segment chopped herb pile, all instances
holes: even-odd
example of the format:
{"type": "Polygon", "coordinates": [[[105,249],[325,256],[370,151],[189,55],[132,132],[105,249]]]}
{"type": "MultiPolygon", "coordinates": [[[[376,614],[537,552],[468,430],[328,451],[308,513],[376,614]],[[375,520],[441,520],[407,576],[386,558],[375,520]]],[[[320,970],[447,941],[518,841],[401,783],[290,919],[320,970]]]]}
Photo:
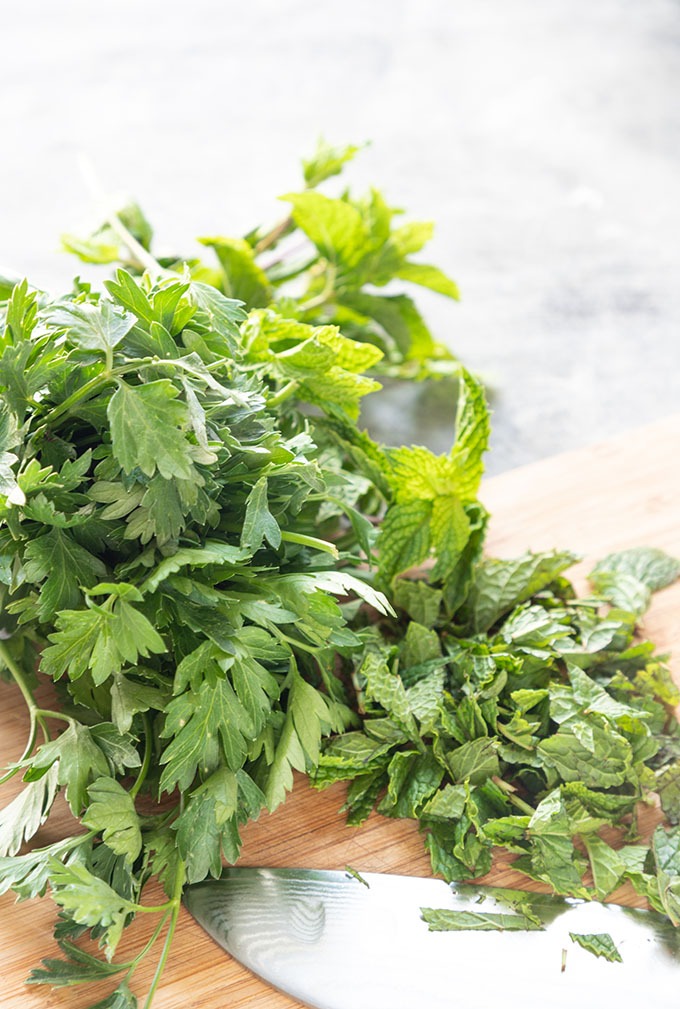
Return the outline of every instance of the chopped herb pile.
{"type": "Polygon", "coordinates": [[[332,198],[316,190],[357,152],[323,145],[304,166],[305,189],[285,198],[291,209],[278,225],[237,238],[205,238],[215,262],[152,256],[150,225],[135,205],[110,214],[92,234],[64,241],[84,261],[118,266],[102,292],[81,279],[61,298],[0,277],[0,666],[26,699],[31,722],[24,751],[1,780],[21,775],[24,788],[0,813],[0,887],[23,899],[50,891],[61,912],[54,932],[65,957],[45,960],[30,981],[56,986],[111,979],[112,993],[97,1009],[133,1008],[134,971],[142,956],[157,956],[159,967],[145,1003],[149,1007],[170,949],[183,888],[239,858],[241,824],[282,802],[297,770],[310,772],[317,787],[346,779],[350,822],[359,823],[372,811],[419,819],[435,871],[451,881],[485,873],[496,845],[518,854],[517,867],[561,893],[582,894],[589,861],[598,898],[627,878],[677,924],[680,919],[680,734],[669,710],[678,695],[663,661],[633,634],[651,593],[678,577],[678,563],[655,550],[630,551],[608,558],[593,571],[593,597],[578,601],[563,573],[574,560],[570,553],[530,554],[511,561],[481,559],[487,515],[477,498],[490,422],[481,385],[432,336],[404,285],[417,284],[456,298],[456,285],[437,268],[414,259],[433,232],[430,223],[396,224],[380,193],[332,198]],[[384,376],[416,379],[456,378],[457,418],[452,450],[440,457],[421,447],[383,448],[358,426],[360,404],[384,376]],[[671,827],[658,827],[651,848],[631,843],[615,852],[597,833],[606,824],[634,826],[636,803],[658,790],[671,827]],[[80,824],[78,832],[43,849],[30,845],[60,791],[80,824]],[[159,920],[150,944],[128,963],[114,959],[121,932],[137,914],[154,912],[159,920]],[[142,892],[151,877],[163,884],[168,901],[151,907],[142,892]],[[86,952],[76,941],[89,932],[104,956],[86,952]],[[427,563],[420,581],[402,576],[427,563]],[[51,701],[38,685],[53,683],[51,701]]]}

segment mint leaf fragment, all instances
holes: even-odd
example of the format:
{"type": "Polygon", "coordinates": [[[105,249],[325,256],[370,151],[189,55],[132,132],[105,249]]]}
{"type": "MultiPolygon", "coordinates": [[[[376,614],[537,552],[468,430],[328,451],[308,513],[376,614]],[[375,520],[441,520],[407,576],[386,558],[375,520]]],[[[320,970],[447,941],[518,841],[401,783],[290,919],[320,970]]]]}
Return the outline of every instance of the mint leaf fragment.
{"type": "Polygon", "coordinates": [[[636,579],[652,591],[657,591],[671,584],[680,577],[680,560],[672,557],[660,549],[645,547],[636,547],[611,554],[601,560],[593,570],[592,575],[611,574],[615,573],[628,575],[636,579]]]}
{"type": "Polygon", "coordinates": [[[572,941],[597,957],[601,957],[611,962],[623,962],[623,959],[612,938],[608,933],[577,933],[569,932],[569,936],[572,941]]]}
{"type": "Polygon", "coordinates": [[[543,926],[534,919],[521,914],[509,914],[490,912],[459,911],[446,909],[426,908],[421,908],[421,917],[428,925],[428,931],[522,931],[543,930],[543,926]]]}
{"type": "Polygon", "coordinates": [[[331,177],[340,174],[345,164],[352,160],[362,147],[351,145],[340,147],[334,147],[321,138],[313,155],[308,159],[302,159],[304,180],[308,188],[314,188],[331,177]]]}

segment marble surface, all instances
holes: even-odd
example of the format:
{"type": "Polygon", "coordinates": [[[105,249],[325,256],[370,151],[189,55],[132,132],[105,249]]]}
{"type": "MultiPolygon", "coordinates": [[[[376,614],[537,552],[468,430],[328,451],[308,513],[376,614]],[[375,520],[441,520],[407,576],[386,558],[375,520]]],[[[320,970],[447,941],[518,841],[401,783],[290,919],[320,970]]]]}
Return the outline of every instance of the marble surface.
{"type": "MultiPolygon", "coordinates": [[[[106,188],[134,193],[156,226],[159,249],[194,252],[193,235],[213,232],[238,233],[280,214],[274,196],[298,185],[298,161],[321,132],[333,142],[373,140],[350,175],[357,189],[376,182],[394,203],[438,222],[431,257],[458,279],[464,298],[459,306],[433,295],[422,299],[434,331],[489,382],[496,416],[489,470],[495,472],[652,421],[678,408],[680,301],[680,2],[671,0],[349,0],[339,4],[309,0],[195,0],[191,5],[169,0],[29,0],[8,6],[2,17],[0,204],[0,264],[50,289],[69,281],[76,265],[58,252],[58,235],[86,219],[91,202],[78,167],[78,156],[88,156],[106,188]]],[[[422,441],[441,451],[449,444],[450,404],[445,390],[388,390],[382,409],[369,411],[370,425],[385,440],[422,441]]]]}

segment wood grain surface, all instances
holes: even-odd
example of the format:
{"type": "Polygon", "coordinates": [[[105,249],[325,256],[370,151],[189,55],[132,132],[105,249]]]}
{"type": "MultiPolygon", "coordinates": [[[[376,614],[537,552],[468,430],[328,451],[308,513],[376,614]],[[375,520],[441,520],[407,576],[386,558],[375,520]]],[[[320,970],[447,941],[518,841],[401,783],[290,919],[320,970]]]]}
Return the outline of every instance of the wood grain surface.
{"type": "MultiPolygon", "coordinates": [[[[680,556],[680,471],[678,464],[680,441],[680,415],[663,422],[592,447],[522,467],[486,482],[481,497],[493,514],[487,552],[506,558],[527,549],[570,548],[585,558],[573,572],[579,586],[595,560],[613,550],[636,545],[658,546],[680,556]]],[[[300,779],[285,806],[245,828],[242,864],[298,867],[341,868],[349,864],[360,870],[420,875],[432,874],[415,825],[373,815],[362,828],[347,828],[339,811],[343,799],[344,785],[316,794],[300,779]]],[[[154,1002],[154,1009],[296,1009],[300,1004],[264,985],[220,951],[183,910],[168,966],[154,1002]]],[[[24,979],[41,956],[59,955],[52,938],[54,906],[48,899],[15,904],[11,893],[0,898],[0,965],[2,969],[0,1004],[7,1009],[83,1009],[105,995],[111,987],[56,990],[24,985],[24,979]]],[[[673,672],[680,678],[680,583],[657,594],[643,629],[661,649],[674,651],[673,672]]],[[[0,683],[0,765],[18,757],[23,746],[27,722],[18,691],[0,683]]],[[[61,803],[39,834],[38,843],[45,844],[73,829],[69,812],[61,803]]],[[[118,949],[122,960],[152,931],[153,921],[134,922],[118,949]]],[[[513,873],[506,856],[500,856],[487,880],[502,885],[526,885],[526,879],[513,873]]],[[[154,963],[142,964],[132,983],[142,1002],[151,980],[154,963]]],[[[2,802],[9,801],[20,784],[13,781],[3,788],[2,802]]],[[[639,903],[629,890],[613,895],[622,902],[639,903]]],[[[152,904],[161,897],[150,886],[144,897],[152,904]]],[[[649,829],[657,814],[649,809],[644,821],[649,829]]]]}

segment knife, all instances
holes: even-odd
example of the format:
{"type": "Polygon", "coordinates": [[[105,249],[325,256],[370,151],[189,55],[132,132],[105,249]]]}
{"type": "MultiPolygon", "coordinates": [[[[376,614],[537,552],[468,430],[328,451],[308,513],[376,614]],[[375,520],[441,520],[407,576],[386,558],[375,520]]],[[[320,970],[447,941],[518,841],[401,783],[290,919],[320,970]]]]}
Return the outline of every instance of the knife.
{"type": "Polygon", "coordinates": [[[270,984],[314,1009],[493,1009],[501,1005],[506,1009],[594,1009],[606,1000],[617,1009],[677,1009],[680,1004],[680,932],[662,914],[591,901],[413,877],[355,872],[258,868],[225,868],[221,878],[187,886],[184,898],[186,908],[215,941],[233,957],[270,984]],[[533,931],[514,930],[505,917],[503,930],[430,931],[421,911],[425,908],[472,912],[471,924],[525,912],[535,922],[533,931]],[[622,961],[610,962],[585,948],[569,935],[610,935],[622,961]]]}

